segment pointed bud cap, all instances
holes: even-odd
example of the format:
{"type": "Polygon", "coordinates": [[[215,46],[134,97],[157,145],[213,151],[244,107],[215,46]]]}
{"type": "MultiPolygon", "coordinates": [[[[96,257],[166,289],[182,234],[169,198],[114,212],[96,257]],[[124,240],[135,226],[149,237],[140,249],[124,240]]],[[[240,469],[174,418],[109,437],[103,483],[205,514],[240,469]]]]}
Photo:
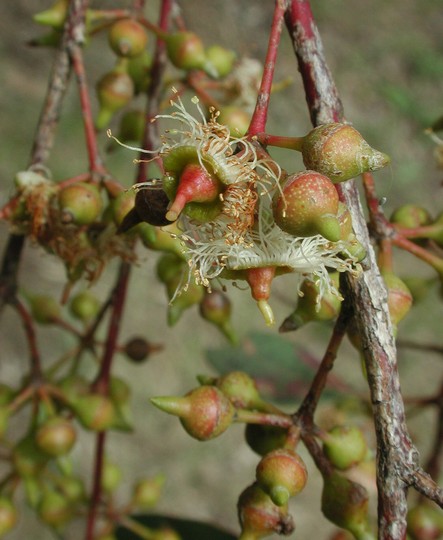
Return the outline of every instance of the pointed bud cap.
{"type": "Polygon", "coordinates": [[[225,431],[233,421],[235,410],[228,398],[217,387],[204,385],[193,390],[183,397],[162,397],[152,398],[151,401],[155,406],[168,413],[179,417],[184,428],[189,435],[199,440],[209,440],[219,435],[225,431]]]}
{"type": "Polygon", "coordinates": [[[365,172],[375,171],[387,165],[391,161],[387,155],[370,147],[358,131],[349,124],[339,123],[330,123],[316,127],[304,138],[302,148],[303,161],[306,167],[317,171],[327,176],[335,183],[344,181],[355,177],[365,172]]]}

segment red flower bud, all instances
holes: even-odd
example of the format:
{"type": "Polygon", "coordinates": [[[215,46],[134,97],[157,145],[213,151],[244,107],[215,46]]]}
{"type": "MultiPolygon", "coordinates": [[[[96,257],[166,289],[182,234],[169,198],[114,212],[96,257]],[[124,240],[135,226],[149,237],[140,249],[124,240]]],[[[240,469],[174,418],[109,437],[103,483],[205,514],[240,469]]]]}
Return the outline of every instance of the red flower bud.
{"type": "Polygon", "coordinates": [[[132,57],[140,55],[145,48],[148,40],[148,36],[143,26],[133,19],[122,19],[115,22],[109,29],[108,38],[110,46],[117,55],[123,57],[132,57]]]}

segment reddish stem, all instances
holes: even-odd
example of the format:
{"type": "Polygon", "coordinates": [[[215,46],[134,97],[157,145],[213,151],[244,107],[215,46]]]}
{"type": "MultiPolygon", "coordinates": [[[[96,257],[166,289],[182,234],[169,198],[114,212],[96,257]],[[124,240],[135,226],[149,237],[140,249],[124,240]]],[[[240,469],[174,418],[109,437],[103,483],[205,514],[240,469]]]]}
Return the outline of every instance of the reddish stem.
{"type": "Polygon", "coordinates": [[[263,74],[254,112],[250,124],[247,134],[251,137],[258,133],[265,131],[275,67],[278,49],[280,41],[284,17],[286,6],[286,2],[282,0],[276,0],[271,30],[265,62],[263,74]]]}
{"type": "Polygon", "coordinates": [[[264,146],[271,146],[288,149],[292,150],[301,151],[304,138],[302,137],[289,137],[273,135],[265,133],[256,133],[255,138],[258,142],[264,146]]]}
{"type": "Polygon", "coordinates": [[[37,344],[33,320],[31,315],[22,303],[15,297],[13,304],[21,318],[27,338],[30,356],[31,374],[31,379],[34,381],[39,381],[43,378],[42,372],[40,356],[37,344]]]}
{"type": "MultiPolygon", "coordinates": [[[[143,140],[143,149],[148,150],[154,150],[158,145],[159,140],[156,123],[153,120],[158,113],[159,107],[162,78],[166,63],[165,44],[164,40],[158,37],[156,43],[156,47],[151,72],[151,79],[147,93],[146,122],[143,140]]],[[[170,15],[173,4],[173,0],[162,0],[159,22],[160,29],[166,32],[168,29],[170,15]]],[[[135,182],[136,184],[146,180],[147,172],[147,163],[141,153],[137,176],[135,182]]],[[[162,161],[157,157],[157,162],[162,168],[162,161]]]]}
{"type": "Polygon", "coordinates": [[[104,174],[104,169],[103,164],[99,154],[97,140],[92,113],[90,98],[87,85],[82,52],[81,48],[76,43],[70,49],[70,54],[73,66],[77,79],[83,119],[86,143],[88,153],[89,167],[92,173],[97,173],[104,174]]]}
{"type": "Polygon", "coordinates": [[[424,248],[405,238],[399,234],[395,234],[392,238],[392,243],[403,250],[407,251],[431,266],[439,273],[443,276],[443,259],[434,254],[430,252],[424,248]]]}
{"type": "Polygon", "coordinates": [[[106,432],[99,432],[96,437],[96,442],[95,457],[93,473],[93,484],[90,502],[86,528],[85,540],[94,540],[94,535],[95,523],[101,496],[101,492],[102,476],[104,460],[104,455],[106,432]]]}

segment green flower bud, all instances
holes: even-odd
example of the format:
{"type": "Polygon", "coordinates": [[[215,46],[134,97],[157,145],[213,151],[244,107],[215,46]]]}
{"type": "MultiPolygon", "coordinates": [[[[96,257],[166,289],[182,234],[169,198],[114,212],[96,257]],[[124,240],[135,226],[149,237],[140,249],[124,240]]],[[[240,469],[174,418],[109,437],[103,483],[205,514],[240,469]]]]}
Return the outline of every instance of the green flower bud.
{"type": "Polygon", "coordinates": [[[165,412],[175,415],[179,417],[184,428],[189,435],[199,440],[208,440],[218,436],[226,430],[232,422],[234,417],[235,409],[228,398],[218,389],[212,386],[200,386],[187,394],[183,397],[162,397],[152,398],[151,401],[154,405],[165,412]]]}
{"type": "Polygon", "coordinates": [[[247,373],[239,371],[234,371],[226,374],[216,380],[216,385],[231,401],[236,408],[251,409],[259,409],[263,408],[263,401],[259,393],[256,383],[247,373]]]}
{"type": "Polygon", "coordinates": [[[38,447],[36,442],[33,437],[26,437],[19,441],[13,450],[12,459],[15,470],[20,477],[31,477],[36,475],[41,471],[48,461],[48,454],[44,452],[38,447]]]}
{"type": "Polygon", "coordinates": [[[365,488],[336,472],[332,473],[324,477],[324,483],[321,504],[322,511],[326,518],[337,526],[347,530],[353,534],[357,540],[373,540],[374,537],[370,533],[368,525],[368,495],[365,488]]]}
{"type": "Polygon", "coordinates": [[[39,24],[54,27],[52,28],[60,29],[63,27],[66,17],[69,4],[69,0],[58,0],[48,9],[38,13],[33,16],[33,20],[39,24]]]}
{"type": "Polygon", "coordinates": [[[273,213],[276,224],[284,231],[296,237],[307,237],[319,234],[334,242],[340,240],[340,224],[337,218],[339,198],[333,183],[325,176],[314,171],[305,171],[288,177],[282,187],[282,194],[278,194],[273,204],[273,213]]]}
{"type": "Polygon", "coordinates": [[[15,506],[9,498],[5,496],[0,496],[0,537],[4,536],[11,530],[16,526],[18,519],[18,514],[17,510],[15,506]]]}
{"type": "Polygon", "coordinates": [[[253,451],[262,456],[263,456],[275,450],[284,446],[287,438],[287,429],[276,426],[272,426],[256,424],[247,424],[245,430],[245,438],[247,443],[253,451]]]}
{"type": "Polygon", "coordinates": [[[211,63],[217,75],[217,78],[222,78],[227,76],[232,70],[236,59],[236,55],[235,51],[227,49],[218,45],[214,45],[206,49],[206,55],[207,61],[211,63]]]}
{"type": "Polygon", "coordinates": [[[103,203],[99,190],[94,184],[83,182],[73,183],[60,190],[58,196],[58,200],[62,223],[67,224],[73,223],[77,225],[86,225],[90,224],[96,220],[102,211],[103,203]]]}
{"type": "Polygon", "coordinates": [[[32,295],[29,299],[31,310],[31,314],[35,321],[41,324],[52,324],[60,317],[61,309],[60,303],[50,296],[46,295],[32,295]]]}
{"type": "Polygon", "coordinates": [[[112,427],[116,418],[115,409],[111,399],[103,395],[90,393],[82,396],[78,396],[72,403],[72,406],[80,423],[86,428],[95,431],[103,431],[112,427]]]}
{"type": "Polygon", "coordinates": [[[412,297],[411,293],[406,285],[399,277],[392,273],[383,273],[382,276],[388,291],[388,303],[389,311],[392,323],[396,325],[406,316],[412,306],[412,297]]]}
{"type": "Polygon", "coordinates": [[[231,343],[235,344],[238,340],[231,323],[231,303],[226,294],[219,290],[213,290],[209,292],[205,290],[203,299],[200,304],[200,314],[204,319],[218,327],[231,343]]]}
{"type": "Polygon", "coordinates": [[[134,506],[142,510],[153,508],[158,502],[160,498],[165,479],[164,474],[159,474],[154,477],[141,480],[135,485],[132,499],[134,506]]]}
{"type": "Polygon", "coordinates": [[[207,62],[204,46],[199,37],[195,33],[182,31],[168,35],[166,39],[166,47],[168,56],[173,65],[180,69],[186,70],[199,69],[203,69],[207,62]]]}
{"type": "Polygon", "coordinates": [[[329,431],[323,438],[323,444],[324,452],[334,467],[343,470],[347,469],[361,462],[365,457],[367,453],[367,444],[364,436],[361,430],[353,426],[336,426],[329,431]]]}
{"type": "Polygon", "coordinates": [[[219,123],[228,127],[233,137],[243,137],[246,133],[249,127],[251,115],[241,108],[233,105],[229,105],[221,108],[219,117],[216,119],[219,123]]]}
{"type": "Polygon", "coordinates": [[[275,505],[267,494],[255,483],[243,491],[239,497],[238,506],[238,514],[242,532],[241,538],[250,539],[256,539],[276,533],[283,535],[288,535],[292,533],[295,527],[292,518],[288,513],[287,505],[279,506],[275,505]]]}
{"type": "Polygon", "coordinates": [[[335,183],[340,182],[356,177],[364,172],[375,171],[387,165],[390,160],[388,156],[370,147],[358,131],[349,124],[339,123],[319,125],[304,137],[302,147],[303,160],[306,168],[317,171],[327,176],[335,183]]]}
{"type": "Polygon", "coordinates": [[[73,518],[74,510],[72,502],[56,491],[50,490],[45,490],[38,506],[37,511],[40,518],[46,524],[56,528],[64,525],[73,518]]]}
{"type": "Polygon", "coordinates": [[[140,110],[129,110],[122,115],[119,126],[118,139],[122,142],[138,142],[142,141],[146,123],[146,117],[144,112],[140,110]]]}
{"type": "Polygon", "coordinates": [[[45,421],[36,431],[35,438],[37,445],[42,451],[51,456],[60,456],[69,453],[76,441],[76,432],[71,422],[67,419],[61,416],[54,416],[45,421]]]}
{"type": "Polygon", "coordinates": [[[134,84],[131,78],[125,71],[126,63],[118,66],[111,71],[105,74],[98,82],[96,88],[100,108],[96,122],[96,128],[100,130],[107,126],[115,113],[129,103],[134,95],[134,84]]]}
{"type": "Polygon", "coordinates": [[[89,322],[97,315],[100,308],[100,303],[96,296],[89,291],[84,291],[77,294],[72,298],[69,306],[70,312],[75,318],[85,323],[89,322]]]}
{"type": "MultiPolygon", "coordinates": [[[[150,79],[150,72],[152,65],[152,58],[150,54],[146,49],[141,54],[128,60],[127,67],[127,72],[133,81],[134,85],[135,94],[146,92],[150,79]]],[[[139,138],[134,140],[140,140],[139,138]]]]}
{"type": "Polygon", "coordinates": [[[144,50],[147,44],[148,38],[147,32],[142,25],[133,19],[121,19],[113,23],[108,32],[108,40],[111,48],[119,57],[134,57],[140,55],[144,50]]]}
{"type": "Polygon", "coordinates": [[[426,209],[416,205],[412,204],[406,204],[396,209],[391,216],[390,221],[405,228],[414,228],[430,224],[432,219],[429,213],[426,209]]]}
{"type": "Polygon", "coordinates": [[[103,468],[102,475],[102,488],[107,494],[114,492],[120,484],[122,480],[123,474],[121,468],[116,464],[105,461],[103,468]]]}
{"type": "Polygon", "coordinates": [[[407,530],[413,540],[437,540],[443,536],[443,516],[440,510],[429,503],[421,503],[414,507],[408,512],[407,519],[407,530]]]}
{"type": "Polygon", "coordinates": [[[305,486],[307,479],[307,472],[305,464],[299,455],[293,450],[285,448],[275,450],[264,456],[257,466],[256,473],[257,483],[270,497],[274,504],[278,506],[283,506],[287,503],[289,498],[299,493],[305,486]]]}

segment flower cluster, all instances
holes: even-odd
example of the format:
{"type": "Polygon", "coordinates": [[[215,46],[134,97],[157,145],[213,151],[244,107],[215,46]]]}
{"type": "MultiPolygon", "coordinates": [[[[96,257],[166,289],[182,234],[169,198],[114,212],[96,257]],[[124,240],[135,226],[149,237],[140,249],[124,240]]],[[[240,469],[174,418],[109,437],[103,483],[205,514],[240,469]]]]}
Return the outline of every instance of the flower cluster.
{"type": "MultiPolygon", "coordinates": [[[[283,197],[282,182],[286,176],[277,163],[261,151],[253,139],[232,137],[228,128],[217,122],[218,114],[212,110],[210,119],[206,120],[197,98],[193,100],[199,116],[198,120],[187,111],[180,97],[173,104],[174,112],[156,117],[178,122],[181,126],[165,131],[159,153],[164,165],[163,186],[171,202],[166,217],[172,221],[178,218],[179,234],[190,270],[189,277],[209,288],[214,278],[245,279],[251,287],[252,296],[258,301],[268,323],[273,322],[273,316],[268,304],[270,282],[266,285],[264,294],[254,290],[262,285],[248,279],[248,273],[255,269],[272,269],[273,275],[294,272],[298,277],[298,287],[305,277],[317,283],[320,298],[327,293],[339,294],[329,275],[331,269],[341,272],[358,270],[357,258],[351,254],[349,243],[341,240],[331,241],[320,234],[295,236],[284,231],[274,222],[273,203],[277,197],[283,197]],[[190,179],[187,172],[191,166],[194,177],[190,179]]],[[[149,181],[136,185],[136,189],[149,189],[153,185],[149,181]]]]}

